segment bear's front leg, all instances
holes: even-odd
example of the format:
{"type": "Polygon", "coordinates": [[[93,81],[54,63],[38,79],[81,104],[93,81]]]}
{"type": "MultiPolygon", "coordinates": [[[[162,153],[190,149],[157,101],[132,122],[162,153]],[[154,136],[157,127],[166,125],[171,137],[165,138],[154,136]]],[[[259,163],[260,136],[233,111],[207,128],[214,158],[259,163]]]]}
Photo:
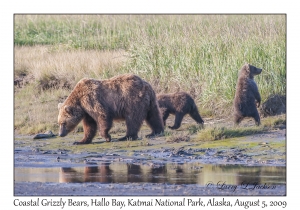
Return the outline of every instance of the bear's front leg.
{"type": "Polygon", "coordinates": [[[254,97],[256,101],[256,106],[259,107],[261,102],[261,98],[260,94],[258,90],[258,88],[255,82],[254,82],[252,83],[251,84],[252,90],[254,97]]]}
{"type": "Polygon", "coordinates": [[[131,115],[127,115],[125,119],[127,129],[126,134],[127,135],[118,139],[119,141],[130,140],[134,140],[138,139],[138,135],[137,135],[140,128],[143,122],[142,118],[136,119],[135,121],[131,120],[137,117],[131,115]]]}
{"type": "Polygon", "coordinates": [[[78,142],[74,142],[73,144],[75,145],[82,144],[88,144],[92,142],[92,140],[96,134],[97,128],[97,124],[95,120],[93,118],[86,114],[84,118],[83,119],[83,124],[84,136],[82,140],[78,142]]]}
{"type": "Polygon", "coordinates": [[[105,138],[106,141],[109,142],[111,141],[111,137],[109,133],[108,135],[108,133],[112,126],[112,121],[113,123],[112,119],[107,119],[108,118],[104,119],[100,119],[99,122],[100,135],[104,138],[105,138]]]}
{"type": "Polygon", "coordinates": [[[259,114],[257,110],[255,110],[254,114],[252,115],[253,119],[254,117],[255,123],[258,127],[261,123],[260,122],[260,118],[259,114]]]}
{"type": "Polygon", "coordinates": [[[256,101],[256,105],[258,109],[260,106],[261,101],[256,101]]]}
{"type": "Polygon", "coordinates": [[[165,111],[162,112],[163,120],[164,126],[166,126],[166,121],[169,116],[170,113],[169,112],[165,110],[165,111]]]}

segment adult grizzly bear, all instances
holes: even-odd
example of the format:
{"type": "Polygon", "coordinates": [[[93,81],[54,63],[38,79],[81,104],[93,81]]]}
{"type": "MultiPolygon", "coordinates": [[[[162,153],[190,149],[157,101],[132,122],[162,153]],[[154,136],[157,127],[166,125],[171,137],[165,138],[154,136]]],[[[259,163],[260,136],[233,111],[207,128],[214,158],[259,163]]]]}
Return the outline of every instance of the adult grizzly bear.
{"type": "Polygon", "coordinates": [[[253,117],[255,121],[256,125],[260,125],[260,117],[258,112],[257,107],[259,107],[261,102],[261,97],[256,84],[254,80],[254,76],[260,74],[263,70],[249,64],[245,64],[241,69],[239,72],[238,81],[237,80],[236,91],[234,101],[234,122],[235,124],[239,124],[244,117],[253,117]]]}
{"type": "Polygon", "coordinates": [[[193,99],[188,93],[184,92],[176,92],[178,93],[165,94],[161,94],[157,95],[157,98],[159,106],[163,116],[163,121],[165,126],[166,124],[166,119],[168,118],[169,114],[174,114],[175,116],[175,122],[173,126],[169,126],[170,129],[177,129],[180,127],[183,117],[187,114],[188,114],[199,124],[203,124],[204,122],[201,117],[199,113],[196,105],[193,99]]]}
{"type": "Polygon", "coordinates": [[[106,139],[106,141],[111,141],[111,137],[108,133],[112,126],[114,120],[125,120],[127,128],[126,136],[119,139],[120,140],[125,140],[130,138],[133,140],[137,139],[139,130],[144,120],[145,120],[152,130],[151,134],[147,135],[147,137],[153,136],[164,131],[163,121],[159,110],[155,93],[150,84],[135,75],[129,74],[117,76],[110,79],[101,80],[89,79],[84,78],[79,81],[64,103],[58,105],[59,110],[58,121],[60,127],[59,132],[59,136],[64,137],[77,126],[80,121],[83,120],[83,124],[84,136],[82,140],[73,144],[87,144],[91,142],[98,128],[100,131],[100,135],[106,139]]]}

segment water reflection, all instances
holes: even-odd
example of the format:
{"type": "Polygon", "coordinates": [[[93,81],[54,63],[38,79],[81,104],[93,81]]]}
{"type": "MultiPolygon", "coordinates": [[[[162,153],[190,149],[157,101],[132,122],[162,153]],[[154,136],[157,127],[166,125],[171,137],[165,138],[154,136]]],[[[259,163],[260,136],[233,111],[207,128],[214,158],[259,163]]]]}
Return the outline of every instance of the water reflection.
{"type": "Polygon", "coordinates": [[[153,164],[148,164],[140,165],[115,162],[116,163],[102,163],[96,166],[67,168],[15,168],[15,181],[22,181],[57,182],[79,183],[88,182],[117,183],[139,182],[158,183],[183,184],[197,184],[204,185],[210,182],[214,183],[223,182],[230,185],[237,185],[246,182],[252,182],[274,184],[286,184],[286,167],[270,166],[250,166],[228,165],[202,165],[198,163],[175,164],[175,163],[157,165],[153,164]]]}

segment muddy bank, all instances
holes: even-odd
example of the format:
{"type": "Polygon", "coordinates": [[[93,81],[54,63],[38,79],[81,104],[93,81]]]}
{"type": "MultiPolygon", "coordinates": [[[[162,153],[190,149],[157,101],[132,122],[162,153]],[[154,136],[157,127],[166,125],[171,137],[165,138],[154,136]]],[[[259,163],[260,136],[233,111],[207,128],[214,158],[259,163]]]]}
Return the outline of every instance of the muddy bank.
{"type": "Polygon", "coordinates": [[[195,141],[181,142],[168,142],[160,137],[146,140],[105,142],[105,140],[97,138],[91,144],[85,145],[73,145],[74,140],[80,138],[80,134],[72,134],[64,138],[57,137],[46,139],[32,140],[32,136],[19,136],[15,138],[15,167],[27,166],[26,167],[42,165],[55,166],[73,164],[95,164],[108,161],[111,162],[121,162],[144,165],[147,164],[152,165],[170,163],[191,163],[195,162],[205,164],[238,164],[262,166],[264,165],[277,166],[286,166],[286,149],[285,145],[286,135],[286,129],[275,130],[253,135],[237,138],[214,141],[194,142],[195,141]]]}
{"type": "Polygon", "coordinates": [[[14,195],[130,195],[238,195],[286,195],[286,170],[285,129],[275,130],[239,138],[205,142],[167,142],[161,138],[121,142],[112,142],[108,143],[101,139],[97,138],[89,145],[73,145],[71,144],[83,134],[72,134],[65,138],[53,137],[55,138],[33,140],[31,136],[16,136],[15,141],[14,161],[15,169],[14,195]],[[231,186],[236,186],[234,191],[227,189],[218,189],[222,183],[231,186]],[[252,185],[253,190],[242,188],[244,182],[249,183],[248,189],[252,185]],[[51,180],[54,176],[58,176],[57,180],[51,180]],[[269,177],[280,177],[275,180],[269,177]],[[45,171],[38,172],[39,168],[45,171]],[[255,189],[255,185],[260,186],[255,189]]]}

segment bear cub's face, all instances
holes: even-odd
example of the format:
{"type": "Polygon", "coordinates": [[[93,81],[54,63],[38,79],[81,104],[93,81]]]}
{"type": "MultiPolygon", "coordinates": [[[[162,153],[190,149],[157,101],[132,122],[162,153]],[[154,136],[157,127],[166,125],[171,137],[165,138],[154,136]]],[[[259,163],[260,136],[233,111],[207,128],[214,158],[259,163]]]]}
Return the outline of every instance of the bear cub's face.
{"type": "Polygon", "coordinates": [[[249,64],[248,65],[247,70],[249,71],[250,77],[252,77],[261,73],[262,71],[263,70],[249,64]]]}
{"type": "Polygon", "coordinates": [[[60,137],[64,137],[65,136],[75,128],[81,120],[83,116],[81,108],[76,106],[62,105],[64,104],[60,103],[58,105],[59,114],[58,117],[59,131],[59,135],[60,137]]]}

